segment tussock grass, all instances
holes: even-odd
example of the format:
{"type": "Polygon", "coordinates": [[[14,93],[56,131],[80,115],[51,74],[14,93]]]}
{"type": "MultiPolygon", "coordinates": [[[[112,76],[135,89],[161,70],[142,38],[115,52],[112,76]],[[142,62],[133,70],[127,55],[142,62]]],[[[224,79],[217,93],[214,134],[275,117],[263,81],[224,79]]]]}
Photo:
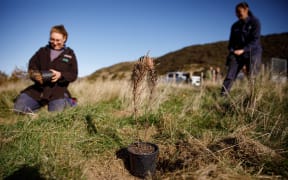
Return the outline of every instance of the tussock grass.
{"type": "Polygon", "coordinates": [[[77,81],[70,86],[71,93],[78,98],[79,105],[59,113],[48,113],[44,108],[34,116],[25,116],[12,113],[13,100],[17,95],[29,82],[20,82],[0,87],[0,115],[0,177],[5,178],[25,173],[48,179],[134,179],[127,169],[127,163],[119,151],[135,140],[138,134],[141,139],[157,143],[160,148],[156,179],[272,179],[283,179],[288,178],[288,124],[287,120],[288,114],[288,89],[287,84],[279,84],[272,82],[266,77],[259,77],[252,87],[248,81],[236,82],[229,97],[220,97],[220,84],[207,84],[201,87],[192,87],[188,85],[164,84],[159,83],[155,91],[151,113],[145,113],[145,106],[139,106],[138,124],[134,121],[133,112],[132,82],[126,80],[116,81],[96,81],[92,83],[85,80],[77,81]]]}

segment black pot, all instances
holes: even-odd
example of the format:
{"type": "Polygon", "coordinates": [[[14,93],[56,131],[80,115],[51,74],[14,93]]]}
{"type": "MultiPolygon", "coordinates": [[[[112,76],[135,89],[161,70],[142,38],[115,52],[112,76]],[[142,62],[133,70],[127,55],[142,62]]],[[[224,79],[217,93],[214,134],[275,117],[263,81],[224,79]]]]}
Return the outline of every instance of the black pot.
{"type": "Polygon", "coordinates": [[[128,146],[127,151],[128,151],[130,166],[130,173],[135,176],[142,177],[142,178],[149,175],[153,176],[155,174],[156,168],[156,164],[159,152],[159,150],[158,145],[147,142],[137,142],[128,146]]]}
{"type": "Polygon", "coordinates": [[[51,82],[53,74],[51,71],[41,71],[41,72],[43,83],[46,83],[51,82]]]}

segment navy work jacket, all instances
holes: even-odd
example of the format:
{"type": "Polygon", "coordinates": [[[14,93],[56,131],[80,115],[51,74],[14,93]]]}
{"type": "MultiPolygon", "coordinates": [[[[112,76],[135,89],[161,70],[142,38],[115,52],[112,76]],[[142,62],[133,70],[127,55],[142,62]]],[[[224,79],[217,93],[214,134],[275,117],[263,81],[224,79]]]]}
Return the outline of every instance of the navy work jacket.
{"type": "Polygon", "coordinates": [[[234,50],[243,49],[244,49],[244,56],[247,55],[247,56],[260,54],[262,53],[262,49],[260,41],[261,33],[261,26],[259,21],[255,16],[251,15],[245,20],[239,20],[232,25],[230,35],[228,49],[229,47],[229,52],[233,52],[234,50]]]}

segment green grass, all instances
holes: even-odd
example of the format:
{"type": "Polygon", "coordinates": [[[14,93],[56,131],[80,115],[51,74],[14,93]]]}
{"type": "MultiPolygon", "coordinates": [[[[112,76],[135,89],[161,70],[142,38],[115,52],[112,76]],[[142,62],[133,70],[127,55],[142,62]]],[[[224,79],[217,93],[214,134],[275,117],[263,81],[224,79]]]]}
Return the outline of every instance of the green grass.
{"type": "Polygon", "coordinates": [[[18,168],[25,165],[42,167],[40,170],[42,174],[46,174],[47,178],[72,177],[76,179],[81,177],[81,168],[85,160],[96,154],[100,154],[107,150],[114,149],[122,145],[122,141],[116,131],[119,125],[114,123],[115,121],[111,115],[104,113],[116,105],[112,101],[110,105],[105,102],[92,106],[87,106],[70,109],[62,113],[49,114],[45,111],[36,118],[29,118],[29,116],[17,116],[17,123],[0,125],[1,136],[4,142],[1,142],[1,153],[0,164],[2,177],[8,176],[18,168]]]}

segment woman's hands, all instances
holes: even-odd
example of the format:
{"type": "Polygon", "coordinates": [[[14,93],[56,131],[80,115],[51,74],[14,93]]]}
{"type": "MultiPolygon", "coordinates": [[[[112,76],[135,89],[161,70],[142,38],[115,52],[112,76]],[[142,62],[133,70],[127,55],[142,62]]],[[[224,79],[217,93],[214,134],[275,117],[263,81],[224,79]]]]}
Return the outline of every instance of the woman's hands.
{"type": "Polygon", "coordinates": [[[238,49],[240,50],[235,50],[234,53],[235,55],[239,56],[243,54],[244,52],[244,50],[242,49],[238,49]]]}
{"type": "Polygon", "coordinates": [[[51,69],[49,70],[53,73],[52,77],[51,82],[57,82],[61,77],[61,72],[57,71],[53,69],[51,69]]]}
{"type": "MultiPolygon", "coordinates": [[[[42,84],[47,81],[47,77],[43,77],[44,74],[37,70],[29,70],[29,74],[30,78],[36,81],[41,84],[42,84]]],[[[53,69],[50,69],[48,72],[50,71],[52,73],[52,77],[48,77],[49,79],[51,78],[51,82],[56,82],[60,79],[62,75],[61,72],[57,71],[53,69]]],[[[50,74],[46,74],[46,76],[48,75],[50,74]]]]}

